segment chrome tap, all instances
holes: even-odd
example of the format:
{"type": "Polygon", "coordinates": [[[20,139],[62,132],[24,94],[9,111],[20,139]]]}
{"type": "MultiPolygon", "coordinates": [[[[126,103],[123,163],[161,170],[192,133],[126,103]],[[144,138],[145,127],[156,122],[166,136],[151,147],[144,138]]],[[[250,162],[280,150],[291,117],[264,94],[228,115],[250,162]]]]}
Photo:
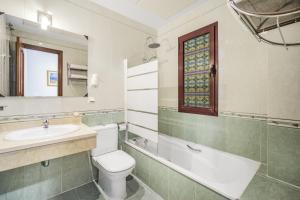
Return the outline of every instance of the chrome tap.
{"type": "Polygon", "coordinates": [[[144,145],[147,146],[148,144],[148,139],[145,139],[144,141],[144,145]]]}
{"type": "Polygon", "coordinates": [[[48,128],[49,127],[49,123],[48,119],[45,119],[42,124],[43,126],[43,128],[48,128]]]}

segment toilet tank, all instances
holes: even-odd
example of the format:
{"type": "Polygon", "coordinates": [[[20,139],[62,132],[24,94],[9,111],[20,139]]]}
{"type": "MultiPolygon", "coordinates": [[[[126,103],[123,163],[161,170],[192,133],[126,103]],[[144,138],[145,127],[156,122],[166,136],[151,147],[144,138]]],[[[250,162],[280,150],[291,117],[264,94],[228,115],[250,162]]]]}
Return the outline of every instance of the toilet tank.
{"type": "Polygon", "coordinates": [[[91,151],[92,156],[97,156],[101,155],[114,151],[118,150],[118,128],[117,124],[110,124],[106,125],[102,125],[91,127],[97,134],[96,139],[96,148],[91,151]]]}

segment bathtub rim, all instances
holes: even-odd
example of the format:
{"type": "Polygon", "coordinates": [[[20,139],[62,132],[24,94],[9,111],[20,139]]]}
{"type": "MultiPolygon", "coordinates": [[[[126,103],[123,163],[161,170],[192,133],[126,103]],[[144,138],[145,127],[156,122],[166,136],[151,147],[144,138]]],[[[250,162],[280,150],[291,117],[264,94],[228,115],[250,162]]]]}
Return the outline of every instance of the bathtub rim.
{"type": "MultiPolygon", "coordinates": [[[[186,177],[192,180],[211,191],[216,193],[222,196],[231,200],[238,200],[241,198],[239,197],[234,197],[221,191],[217,188],[214,187],[210,185],[207,185],[204,183],[199,182],[199,179],[192,173],[178,165],[175,164],[167,160],[166,159],[152,153],[132,143],[129,140],[124,142],[126,144],[138,151],[159,162],[169,168],[172,169],[186,177]]],[[[229,153],[225,152],[209,147],[205,146],[205,147],[227,154],[245,159],[250,160],[259,164],[256,172],[256,174],[261,164],[260,162],[249,159],[244,157],[229,153]]],[[[255,176],[255,175],[251,178],[250,183],[255,176]]],[[[199,145],[204,146],[204,145],[199,144],[199,145]]],[[[248,183],[247,187],[249,185],[248,183]]]]}

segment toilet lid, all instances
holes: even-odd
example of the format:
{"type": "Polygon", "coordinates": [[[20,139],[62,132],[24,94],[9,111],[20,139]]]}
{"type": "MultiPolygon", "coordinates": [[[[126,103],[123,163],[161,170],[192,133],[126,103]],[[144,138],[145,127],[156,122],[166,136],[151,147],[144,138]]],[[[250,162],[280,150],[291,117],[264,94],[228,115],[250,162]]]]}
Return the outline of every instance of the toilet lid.
{"type": "Polygon", "coordinates": [[[135,163],[135,160],[129,155],[125,152],[120,150],[112,152],[99,156],[93,158],[106,170],[110,172],[120,172],[131,168],[134,167],[135,163]]]}

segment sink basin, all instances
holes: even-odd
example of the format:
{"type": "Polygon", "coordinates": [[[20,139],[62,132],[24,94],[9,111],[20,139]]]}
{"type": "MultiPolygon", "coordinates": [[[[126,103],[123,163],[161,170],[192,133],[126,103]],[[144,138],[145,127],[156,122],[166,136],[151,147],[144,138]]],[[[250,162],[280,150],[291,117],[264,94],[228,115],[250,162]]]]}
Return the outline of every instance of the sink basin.
{"type": "Polygon", "coordinates": [[[46,139],[58,137],[64,135],[69,134],[80,129],[80,126],[72,124],[65,124],[63,125],[51,125],[47,128],[39,127],[24,129],[8,133],[5,137],[6,140],[16,141],[35,140],[46,139]]]}

